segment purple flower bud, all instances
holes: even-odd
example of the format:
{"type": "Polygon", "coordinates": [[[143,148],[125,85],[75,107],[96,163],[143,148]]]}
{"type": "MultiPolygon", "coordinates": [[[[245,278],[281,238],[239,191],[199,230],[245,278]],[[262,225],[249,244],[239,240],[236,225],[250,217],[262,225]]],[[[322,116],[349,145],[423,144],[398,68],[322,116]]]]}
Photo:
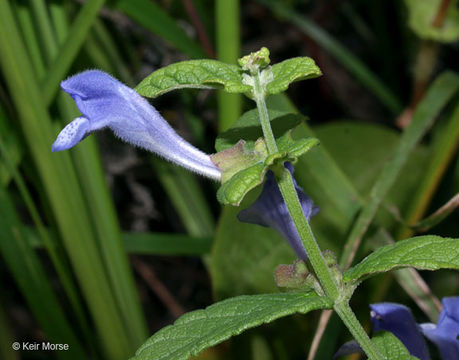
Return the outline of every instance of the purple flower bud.
{"type": "Polygon", "coordinates": [[[379,303],[370,305],[371,311],[371,320],[373,327],[373,332],[384,330],[393,333],[404,345],[407,348],[411,355],[415,356],[421,360],[429,360],[430,358],[426,342],[421,333],[420,328],[416,322],[409,308],[400,304],[392,303],[379,303]]]}
{"type": "MultiPolygon", "coordinates": [[[[307,254],[297,230],[287,208],[273,173],[269,170],[261,193],[257,200],[248,208],[239,212],[238,219],[242,222],[260,225],[273,228],[286,239],[295,252],[298,258],[305,260],[307,259],[307,254]]],[[[295,187],[302,207],[305,218],[309,221],[310,217],[318,213],[319,208],[313,205],[312,199],[307,196],[294,180],[295,187]]],[[[289,163],[285,163],[285,167],[293,174],[293,166],[289,163]]]]}
{"type": "Polygon", "coordinates": [[[62,89],[71,95],[82,114],[63,129],[52,146],[52,151],[60,151],[68,149],[74,146],[92,132],[104,128],[110,128],[120,139],[153,152],[164,158],[188,169],[216,180],[220,180],[221,172],[212,162],[209,156],[196,148],[180,137],[160,114],[143,98],[133,90],[104,72],[97,70],[89,70],[71,77],[60,83],[62,89]]]}
{"type": "Polygon", "coordinates": [[[447,297],[442,299],[443,309],[440,314],[439,319],[436,325],[431,323],[421,324],[421,329],[425,336],[437,346],[439,350],[443,360],[452,360],[459,359],[459,297],[447,297]]]}

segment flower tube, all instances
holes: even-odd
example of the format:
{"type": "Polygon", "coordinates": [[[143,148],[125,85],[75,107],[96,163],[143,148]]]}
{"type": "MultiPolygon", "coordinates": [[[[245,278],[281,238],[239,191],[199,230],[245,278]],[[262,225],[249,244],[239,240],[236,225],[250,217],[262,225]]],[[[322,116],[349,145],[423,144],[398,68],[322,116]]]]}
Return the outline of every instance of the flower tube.
{"type": "Polygon", "coordinates": [[[61,88],[71,95],[82,115],[71,122],[61,131],[52,147],[52,151],[62,151],[73,147],[91,133],[104,128],[109,128],[122,140],[155,153],[168,160],[197,173],[215,180],[220,180],[221,172],[212,162],[209,156],[181,138],[153,106],[136,92],[109,75],[99,70],[89,70],[71,77],[61,83],[61,88]]]}

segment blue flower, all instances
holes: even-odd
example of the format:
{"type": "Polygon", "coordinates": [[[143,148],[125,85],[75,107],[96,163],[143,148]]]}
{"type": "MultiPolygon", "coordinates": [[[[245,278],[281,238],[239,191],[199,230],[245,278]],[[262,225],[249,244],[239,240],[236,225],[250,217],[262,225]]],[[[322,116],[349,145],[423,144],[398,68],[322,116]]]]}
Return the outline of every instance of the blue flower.
{"type": "Polygon", "coordinates": [[[440,314],[439,319],[436,325],[431,323],[421,324],[421,329],[424,335],[438,347],[443,360],[458,360],[459,358],[459,297],[447,297],[442,299],[443,309],[440,314]]]}
{"type": "Polygon", "coordinates": [[[89,70],[71,77],[61,83],[62,89],[71,95],[83,116],[75,119],[62,130],[52,146],[52,151],[59,151],[68,149],[74,146],[92,132],[105,128],[110,128],[120,139],[153,152],[164,158],[188,169],[216,180],[220,180],[221,172],[212,162],[209,156],[182,139],[152,105],[133,90],[104,72],[96,70],[89,70]]]}
{"type": "Polygon", "coordinates": [[[443,307],[437,324],[428,323],[422,324],[416,324],[410,310],[403,305],[390,303],[381,303],[371,305],[371,318],[373,325],[374,331],[385,330],[392,332],[407,348],[411,354],[422,360],[430,359],[425,341],[422,336],[422,333],[437,346],[443,360],[459,360],[459,297],[448,297],[442,299],[443,307]]]}
{"type": "Polygon", "coordinates": [[[421,360],[429,360],[430,356],[428,351],[427,344],[421,333],[420,328],[416,322],[409,308],[400,304],[392,303],[379,303],[370,305],[371,311],[371,320],[373,327],[373,332],[377,332],[383,330],[393,333],[404,345],[407,348],[411,355],[415,356],[421,360]]]}
{"type": "MultiPolygon", "coordinates": [[[[307,259],[307,254],[300,237],[281,194],[273,173],[268,171],[262,191],[257,200],[248,208],[239,212],[238,217],[240,221],[272,228],[282,235],[288,242],[295,252],[298,258],[305,260],[307,259]]],[[[294,180],[295,187],[302,207],[305,218],[309,221],[310,217],[315,215],[319,210],[318,206],[314,206],[312,199],[307,196],[294,180]]],[[[285,163],[285,167],[293,174],[293,166],[289,163],[285,163]]]]}

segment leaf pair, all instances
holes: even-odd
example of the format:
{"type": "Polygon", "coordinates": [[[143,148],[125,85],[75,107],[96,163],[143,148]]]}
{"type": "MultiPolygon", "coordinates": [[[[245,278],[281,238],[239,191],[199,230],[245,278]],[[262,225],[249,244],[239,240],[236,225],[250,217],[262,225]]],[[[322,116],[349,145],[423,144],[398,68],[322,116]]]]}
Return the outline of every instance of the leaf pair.
{"type": "MultiPolygon", "coordinates": [[[[174,360],[186,359],[190,356],[196,355],[203,350],[221,342],[248,329],[294,313],[306,313],[313,310],[322,309],[329,309],[333,307],[332,301],[325,297],[321,297],[311,292],[305,293],[290,292],[236,297],[228,299],[210,306],[204,310],[197,310],[183,316],[172,325],[161,330],[149,339],[137,352],[133,360],[167,359],[174,360]]],[[[403,267],[413,267],[426,270],[451,269],[459,269],[459,239],[443,238],[436,236],[422,236],[408,239],[380,248],[354,267],[345,272],[344,279],[349,283],[354,284],[379,273],[403,267]]],[[[373,341],[379,350],[389,359],[408,360],[413,359],[400,342],[391,333],[377,333],[373,341]]]]}
{"type": "MultiPolygon", "coordinates": [[[[136,91],[143,96],[147,97],[154,98],[173,90],[186,88],[211,89],[216,89],[220,88],[229,93],[244,93],[250,96],[251,86],[243,83],[243,71],[239,66],[225,63],[216,60],[204,59],[202,60],[192,60],[175,63],[160,69],[154,72],[147,77],[136,87],[136,91]]],[[[285,91],[292,82],[320,76],[322,73],[311,58],[305,57],[298,57],[283,61],[272,66],[273,79],[266,87],[267,95],[276,94],[285,91]]]]}
{"type": "Polygon", "coordinates": [[[268,114],[271,120],[271,124],[278,148],[278,153],[269,155],[264,141],[257,110],[252,110],[242,115],[229,130],[221,134],[216,141],[216,148],[219,152],[211,156],[212,160],[222,171],[222,185],[216,195],[220,203],[238,206],[248,192],[263,182],[264,176],[269,169],[286,161],[295,163],[298,157],[304,154],[320,142],[315,138],[305,138],[294,140],[290,132],[304,120],[303,116],[295,114],[289,114],[277,111],[269,111],[268,114]]]}

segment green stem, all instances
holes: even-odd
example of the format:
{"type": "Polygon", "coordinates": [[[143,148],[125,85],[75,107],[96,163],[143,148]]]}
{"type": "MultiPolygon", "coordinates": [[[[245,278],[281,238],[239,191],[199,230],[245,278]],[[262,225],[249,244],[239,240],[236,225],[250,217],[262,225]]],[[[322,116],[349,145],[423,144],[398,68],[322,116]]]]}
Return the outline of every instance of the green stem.
{"type": "Polygon", "coordinates": [[[379,352],[366,333],[347,302],[343,302],[339,303],[335,303],[334,309],[339,316],[345,324],[348,329],[364,351],[370,360],[376,359],[381,360],[385,359],[379,352]]]}
{"type": "MultiPolygon", "coordinates": [[[[335,303],[334,307],[336,312],[365,352],[370,360],[384,360],[360,324],[346,301],[340,299],[342,292],[337,284],[317,243],[308,222],[304,216],[303,210],[295,188],[292,175],[285,167],[278,178],[278,182],[281,193],[291,217],[305,248],[314,271],[325,293],[335,303]]],[[[256,101],[264,136],[269,152],[272,153],[277,151],[276,141],[272,132],[271,126],[260,81],[259,76],[254,76],[254,96],[256,101]]]]}
{"type": "Polygon", "coordinates": [[[309,259],[326,295],[335,301],[339,295],[338,287],[315,239],[308,222],[305,217],[294,185],[292,176],[288,170],[284,169],[278,181],[279,188],[295,225],[308,254],[309,259]]]}
{"type": "Polygon", "coordinates": [[[257,73],[251,75],[254,81],[253,91],[254,93],[254,98],[256,103],[261,124],[264,136],[268,149],[269,154],[272,154],[278,152],[276,141],[271,128],[269,116],[266,105],[265,100],[265,96],[264,85],[261,81],[260,76],[260,72],[258,69],[257,73]]]}
{"type": "MultiPolygon", "coordinates": [[[[341,289],[337,283],[317,243],[307,220],[304,215],[303,210],[294,185],[292,174],[287,169],[283,168],[278,174],[278,185],[285,203],[308,255],[309,260],[326,296],[330,298],[334,303],[335,310],[367,355],[370,360],[380,360],[384,359],[373,344],[356,318],[347,301],[345,289],[341,289]]],[[[256,102],[264,137],[270,154],[277,152],[277,147],[270,123],[266,105],[263,84],[260,80],[259,70],[256,74],[252,74],[253,84],[254,98],[256,102]]]]}

